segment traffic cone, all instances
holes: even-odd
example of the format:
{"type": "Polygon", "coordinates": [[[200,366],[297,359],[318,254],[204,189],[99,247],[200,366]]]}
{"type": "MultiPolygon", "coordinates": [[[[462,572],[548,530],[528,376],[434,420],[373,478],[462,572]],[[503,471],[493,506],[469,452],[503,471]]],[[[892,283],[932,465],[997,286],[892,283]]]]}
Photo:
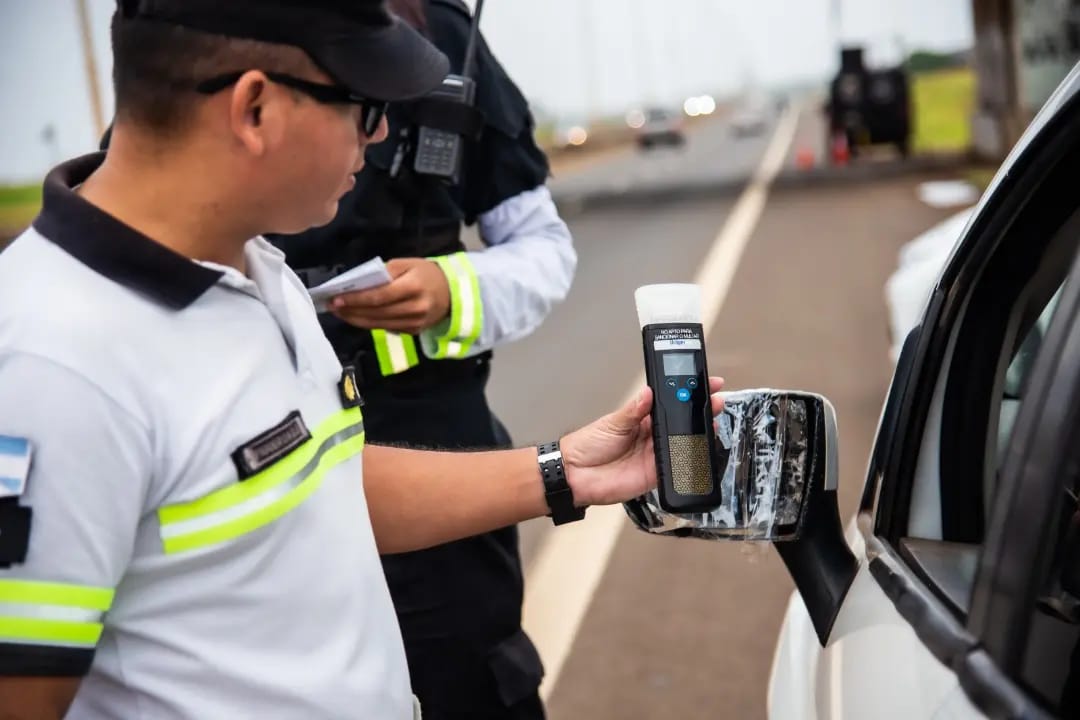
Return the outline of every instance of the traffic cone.
{"type": "Polygon", "coordinates": [[[848,145],[846,134],[842,132],[834,134],[830,149],[833,164],[841,166],[847,165],[850,159],[850,149],[848,145]]]}

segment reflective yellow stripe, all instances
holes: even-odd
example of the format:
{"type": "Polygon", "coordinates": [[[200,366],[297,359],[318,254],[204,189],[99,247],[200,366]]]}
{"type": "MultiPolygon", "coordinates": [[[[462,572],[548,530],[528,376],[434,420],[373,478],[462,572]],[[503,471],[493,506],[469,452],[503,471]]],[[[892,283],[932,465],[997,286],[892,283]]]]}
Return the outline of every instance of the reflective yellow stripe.
{"type": "Polygon", "coordinates": [[[320,425],[307,442],[284,459],[256,476],[191,502],[162,508],[158,512],[165,553],[175,553],[224,542],[241,536],[275,521],[299,505],[320,487],[327,472],[337,464],[361,453],[365,438],[360,410],[353,408],[336,414],[320,425]]]}
{"type": "Polygon", "coordinates": [[[468,295],[471,308],[463,303],[463,326],[467,326],[467,331],[463,331],[461,339],[462,348],[459,357],[465,357],[481,333],[483,321],[483,307],[478,278],[471,261],[465,253],[461,253],[455,260],[463,270],[462,284],[468,295]]]}
{"type": "Polygon", "coordinates": [[[388,376],[403,372],[416,366],[419,362],[415,340],[412,336],[374,328],[371,332],[381,375],[388,376]]]}
{"type": "Polygon", "coordinates": [[[432,258],[443,271],[447,279],[451,297],[451,311],[449,319],[425,334],[425,351],[434,359],[460,359],[465,357],[481,333],[483,321],[483,309],[478,277],[467,253],[462,252],[447,256],[432,258]]]}
{"type": "Polygon", "coordinates": [[[295,488],[278,500],[256,511],[231,521],[200,531],[163,539],[164,551],[169,554],[186,551],[231,540],[267,525],[281,517],[299,505],[321,486],[326,473],[334,466],[360,453],[364,444],[364,435],[360,434],[332,448],[322,455],[317,469],[295,488]]]}
{"type": "Polygon", "coordinates": [[[14,603],[71,607],[105,612],[110,608],[115,592],[109,589],[66,584],[17,580],[0,580],[0,603],[14,603]]]}
{"type": "Polygon", "coordinates": [[[229,486],[197,500],[159,508],[158,513],[159,521],[164,525],[194,518],[225,509],[246,501],[275,487],[300,471],[314,457],[320,446],[326,439],[340,431],[363,420],[360,408],[351,408],[337,413],[326,420],[312,433],[312,438],[281,460],[246,480],[229,486]]]}
{"type": "Polygon", "coordinates": [[[449,319],[449,326],[444,333],[438,339],[438,354],[440,359],[445,358],[450,339],[457,337],[460,331],[461,318],[460,297],[461,293],[458,274],[448,256],[435,259],[446,276],[449,288],[451,301],[451,311],[449,319]]]}
{"type": "Polygon", "coordinates": [[[115,593],[112,589],[61,583],[43,582],[27,580],[3,579],[0,583],[0,642],[95,647],[102,631],[101,617],[111,606],[115,593]]]}
{"type": "Polygon", "coordinates": [[[24,618],[0,617],[0,642],[9,641],[20,641],[38,644],[54,644],[79,645],[93,648],[101,636],[103,625],[99,623],[74,622],[24,618]]]}

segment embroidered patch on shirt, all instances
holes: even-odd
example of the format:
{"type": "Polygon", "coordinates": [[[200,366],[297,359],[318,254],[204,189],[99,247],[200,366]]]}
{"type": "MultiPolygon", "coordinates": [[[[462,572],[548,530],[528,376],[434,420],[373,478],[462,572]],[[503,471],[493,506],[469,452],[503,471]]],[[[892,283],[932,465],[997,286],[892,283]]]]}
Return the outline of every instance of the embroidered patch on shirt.
{"type": "Polygon", "coordinates": [[[312,437],[303,420],[299,411],[293,411],[282,422],[257,436],[237,449],[231,456],[241,480],[249,478],[283,458],[312,437]]]}
{"type": "Polygon", "coordinates": [[[0,499],[4,498],[21,497],[25,491],[31,462],[32,448],[29,439],[0,435],[0,499]]]}

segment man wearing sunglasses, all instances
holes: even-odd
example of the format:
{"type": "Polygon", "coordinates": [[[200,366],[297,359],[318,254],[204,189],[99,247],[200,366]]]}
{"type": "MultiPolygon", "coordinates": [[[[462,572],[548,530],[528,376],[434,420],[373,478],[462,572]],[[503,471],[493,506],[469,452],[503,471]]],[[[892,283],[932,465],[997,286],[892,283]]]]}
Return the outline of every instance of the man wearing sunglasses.
{"type": "Polygon", "coordinates": [[[387,134],[378,104],[422,95],[446,76],[445,57],[373,0],[120,0],[112,28],[117,116],[109,150],[66,162],[48,174],[41,215],[0,257],[0,717],[31,720],[130,718],[363,718],[401,720],[417,717],[402,640],[377,554],[413,551],[551,513],[554,519],[574,518],[585,506],[629,500],[655,483],[647,389],[621,409],[543,448],[464,454],[367,447],[355,378],[344,370],[325,340],[304,287],[262,233],[295,233],[333,219],[369,145],[387,134]]]}

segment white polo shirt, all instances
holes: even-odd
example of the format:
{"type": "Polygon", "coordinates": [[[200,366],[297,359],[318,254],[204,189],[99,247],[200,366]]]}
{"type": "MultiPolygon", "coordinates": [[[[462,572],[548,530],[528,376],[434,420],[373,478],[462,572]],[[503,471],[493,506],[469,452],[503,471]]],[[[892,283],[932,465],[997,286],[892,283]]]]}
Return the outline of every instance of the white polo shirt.
{"type": "Polygon", "coordinates": [[[0,588],[0,675],[84,675],[69,718],[303,718],[413,718],[413,707],[403,646],[374,541],[362,485],[363,419],[351,393],[342,391],[343,374],[302,285],[270,244],[255,238],[246,247],[248,278],[233,269],[184,259],[102,212],[72,192],[100,163],[102,154],[60,165],[46,180],[43,211],[32,227],[0,255],[0,466],[9,476],[0,493],[0,588]],[[22,507],[33,511],[27,546],[20,549],[22,507]],[[32,455],[20,494],[20,446],[32,455]]]}

